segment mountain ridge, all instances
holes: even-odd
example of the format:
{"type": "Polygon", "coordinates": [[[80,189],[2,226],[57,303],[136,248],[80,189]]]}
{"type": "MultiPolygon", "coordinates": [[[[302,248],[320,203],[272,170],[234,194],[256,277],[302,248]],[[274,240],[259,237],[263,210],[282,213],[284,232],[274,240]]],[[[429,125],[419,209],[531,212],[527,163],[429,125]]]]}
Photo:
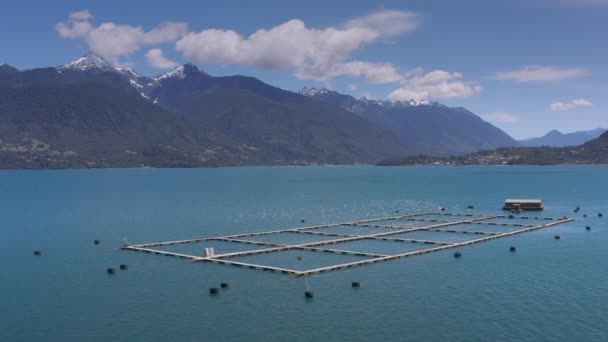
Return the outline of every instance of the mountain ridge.
{"type": "Polygon", "coordinates": [[[596,129],[583,131],[579,131],[568,133],[563,133],[557,130],[552,130],[543,136],[541,137],[520,140],[520,144],[523,146],[534,147],[546,146],[557,147],[574,146],[579,145],[598,137],[603,133],[607,131],[607,129],[597,128],[596,129]]]}
{"type": "Polygon", "coordinates": [[[343,164],[372,163],[384,156],[399,155],[405,150],[398,140],[377,127],[349,112],[264,83],[252,77],[240,76],[212,77],[189,63],[152,79],[127,68],[115,68],[97,55],[88,54],[71,63],[57,67],[39,68],[21,71],[5,68],[0,73],[0,154],[0,168],[132,167],[145,166],[170,167],[305,164],[343,164]]]}
{"type": "Polygon", "coordinates": [[[369,100],[365,98],[355,99],[354,97],[325,89],[305,88],[300,91],[312,98],[338,106],[356,114],[398,136],[401,142],[410,148],[411,155],[424,154],[439,156],[456,155],[505,146],[516,146],[518,143],[506,133],[462,107],[448,107],[437,102],[424,100],[394,101],[369,100]]]}
{"type": "Polygon", "coordinates": [[[541,147],[518,147],[500,148],[495,150],[483,151],[462,156],[445,158],[422,155],[417,156],[383,160],[376,165],[385,166],[418,165],[561,165],[577,165],[600,164],[608,164],[608,130],[598,137],[578,146],[552,147],[545,146],[541,147]]]}

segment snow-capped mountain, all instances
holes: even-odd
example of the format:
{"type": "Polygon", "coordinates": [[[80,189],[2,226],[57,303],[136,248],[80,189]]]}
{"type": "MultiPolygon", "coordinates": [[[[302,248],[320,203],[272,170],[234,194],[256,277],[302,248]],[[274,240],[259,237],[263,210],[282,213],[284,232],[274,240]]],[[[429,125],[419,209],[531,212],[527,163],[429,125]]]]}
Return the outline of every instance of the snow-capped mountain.
{"type": "Polygon", "coordinates": [[[170,71],[154,77],[149,77],[143,76],[130,68],[116,67],[106,60],[93,52],[88,52],[87,54],[67,64],[56,67],[56,70],[61,73],[66,71],[85,72],[107,72],[121,75],[128,79],[130,85],[138,91],[141,96],[154,102],[157,99],[151,99],[151,95],[157,87],[160,87],[164,81],[175,79],[182,80],[191,77],[211,77],[206,73],[199,70],[195,65],[188,63],[177,67],[170,71]]]}
{"type": "Polygon", "coordinates": [[[437,102],[425,100],[387,101],[368,99],[364,97],[357,99],[351,96],[326,89],[304,88],[298,93],[337,106],[356,114],[372,122],[397,135],[403,143],[413,147],[417,153],[433,155],[452,155],[468,153],[480,150],[506,146],[514,146],[518,143],[499,129],[484,121],[474,114],[463,108],[451,108],[437,102]]]}
{"type": "Polygon", "coordinates": [[[112,64],[108,62],[104,59],[93,52],[89,52],[81,57],[67,64],[57,67],[58,70],[75,70],[79,71],[96,70],[107,71],[112,72],[117,70],[112,64]]]}
{"type": "Polygon", "coordinates": [[[170,71],[159,75],[152,78],[153,81],[157,83],[162,81],[166,79],[184,79],[189,76],[203,76],[208,77],[209,75],[203,71],[199,70],[196,66],[190,63],[186,63],[177,67],[170,71]]]}
{"type": "MultiPolygon", "coordinates": [[[[377,100],[373,99],[369,99],[363,96],[358,99],[349,96],[352,100],[359,102],[357,103],[352,103],[348,106],[351,111],[358,111],[358,106],[378,106],[386,108],[421,106],[444,106],[438,102],[427,100],[416,100],[412,99],[405,101],[377,100]]],[[[322,87],[321,89],[304,87],[297,93],[310,97],[323,98],[341,96],[347,96],[349,95],[343,95],[335,91],[332,91],[322,87]]]]}

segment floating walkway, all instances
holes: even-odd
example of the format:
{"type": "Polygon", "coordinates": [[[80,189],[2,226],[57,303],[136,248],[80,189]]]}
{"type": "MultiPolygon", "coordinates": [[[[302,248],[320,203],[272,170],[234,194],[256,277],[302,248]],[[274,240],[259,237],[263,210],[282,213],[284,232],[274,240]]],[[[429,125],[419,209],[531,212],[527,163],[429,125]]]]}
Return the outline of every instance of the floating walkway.
{"type": "Polygon", "coordinates": [[[192,239],[129,245],[124,245],[121,249],[181,258],[199,262],[208,262],[281,273],[296,276],[309,275],[404,258],[461,247],[559,225],[574,220],[567,217],[556,219],[549,217],[516,217],[519,219],[536,220],[536,224],[487,221],[495,219],[509,219],[503,215],[476,216],[471,214],[437,213],[416,213],[410,214],[331,224],[273,230],[269,231],[245,233],[214,237],[204,237],[192,239]],[[362,260],[305,270],[297,270],[269,265],[264,265],[235,260],[237,258],[277,252],[298,251],[320,252],[360,257],[362,260]],[[163,247],[186,244],[204,243],[213,244],[214,241],[238,244],[262,246],[262,248],[250,250],[207,255],[193,255],[157,249],[156,247],[163,247]],[[400,253],[379,253],[341,248],[341,244],[366,240],[375,241],[381,244],[412,244],[417,250],[400,253]],[[288,236],[292,237],[303,236],[325,238],[325,240],[301,243],[263,241],[266,236],[288,236]],[[516,230],[499,232],[483,230],[481,225],[509,227],[516,230]],[[476,235],[469,240],[452,242],[448,236],[452,234],[476,235]],[[427,236],[437,234],[437,239],[427,238],[421,239],[413,237],[416,232],[426,232],[427,236]],[[428,225],[417,226],[407,225],[411,221],[428,223],[428,225]],[[382,221],[398,221],[397,225],[376,224],[382,221]],[[346,233],[336,233],[325,229],[346,229],[346,233]],[[255,241],[250,238],[255,238],[262,241],[255,241]],[[426,249],[424,245],[433,245],[426,249]],[[406,237],[412,232],[411,238],[406,237]],[[436,219],[440,216],[446,219],[436,219]],[[457,225],[459,229],[451,228],[457,225]],[[546,221],[542,223],[538,220],[546,221]]]}

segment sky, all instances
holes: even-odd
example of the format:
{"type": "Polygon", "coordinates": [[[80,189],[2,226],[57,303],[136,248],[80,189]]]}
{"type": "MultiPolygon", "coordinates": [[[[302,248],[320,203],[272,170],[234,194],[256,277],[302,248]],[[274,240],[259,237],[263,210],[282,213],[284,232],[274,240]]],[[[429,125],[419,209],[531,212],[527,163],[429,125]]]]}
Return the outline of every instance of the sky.
{"type": "Polygon", "coordinates": [[[187,1],[128,1],[6,0],[0,7],[0,62],[22,69],[61,65],[69,62],[92,50],[116,65],[130,67],[143,75],[152,76],[168,71],[180,64],[191,62],[213,76],[242,74],[256,77],[267,83],[292,91],[306,87],[323,87],[350,95],[386,100],[430,99],[453,107],[465,107],[518,139],[540,136],[553,129],[570,132],[608,126],[608,43],[608,0],[499,0],[349,1],[187,1]]]}

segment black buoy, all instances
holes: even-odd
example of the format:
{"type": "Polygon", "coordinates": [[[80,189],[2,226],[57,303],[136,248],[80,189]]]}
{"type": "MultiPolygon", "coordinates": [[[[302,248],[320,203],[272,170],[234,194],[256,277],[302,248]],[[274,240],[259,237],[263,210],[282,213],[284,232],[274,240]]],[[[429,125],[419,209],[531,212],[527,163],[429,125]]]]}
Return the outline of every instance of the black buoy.
{"type": "Polygon", "coordinates": [[[300,220],[301,223],[305,223],[306,221],[303,219],[300,220]]]}
{"type": "Polygon", "coordinates": [[[101,242],[98,240],[94,240],[94,244],[97,245],[101,242]]]}
{"type": "Polygon", "coordinates": [[[515,216],[511,214],[507,217],[510,219],[513,219],[514,217],[515,216]]]}
{"type": "Polygon", "coordinates": [[[308,298],[313,298],[313,296],[314,296],[312,291],[305,291],[305,297],[308,298]]]}
{"type": "Polygon", "coordinates": [[[360,287],[360,282],[356,281],[353,281],[351,285],[353,288],[357,288],[360,287]]]}
{"type": "Polygon", "coordinates": [[[454,254],[454,257],[457,258],[461,257],[462,253],[460,251],[456,251],[454,254]]]}
{"type": "Polygon", "coordinates": [[[119,268],[122,270],[127,270],[128,268],[129,267],[125,264],[120,264],[119,268]]]}
{"type": "Polygon", "coordinates": [[[603,214],[602,213],[598,213],[598,217],[603,217],[603,214]]]}
{"type": "Polygon", "coordinates": [[[220,285],[221,288],[227,288],[229,287],[229,283],[225,282],[222,282],[220,285]]]}
{"type": "Polygon", "coordinates": [[[588,231],[592,229],[591,228],[590,226],[586,226],[586,230],[588,231]]]}
{"type": "Polygon", "coordinates": [[[218,294],[219,293],[219,289],[214,287],[213,287],[209,289],[209,293],[212,295],[218,294]]]}
{"type": "Polygon", "coordinates": [[[510,246],[509,250],[512,252],[516,251],[516,247],[514,246],[510,246]]]}
{"type": "Polygon", "coordinates": [[[33,253],[34,255],[39,256],[41,255],[41,251],[39,250],[35,250],[33,253]]]}
{"type": "Polygon", "coordinates": [[[443,208],[442,206],[441,211],[446,211],[446,208],[443,208]]]}
{"type": "Polygon", "coordinates": [[[553,237],[557,240],[559,240],[560,239],[560,235],[556,235],[553,237]]]}
{"type": "Polygon", "coordinates": [[[469,204],[467,208],[470,209],[474,209],[474,205],[471,204],[470,206],[469,204]]]}
{"type": "Polygon", "coordinates": [[[396,209],[395,213],[399,213],[398,209],[397,211],[396,209]]]}
{"type": "Polygon", "coordinates": [[[106,270],[108,274],[113,274],[115,273],[115,269],[113,268],[107,268],[107,270],[106,270]]]}
{"type": "Polygon", "coordinates": [[[583,217],[587,217],[587,215],[585,214],[583,214],[583,217]]]}

